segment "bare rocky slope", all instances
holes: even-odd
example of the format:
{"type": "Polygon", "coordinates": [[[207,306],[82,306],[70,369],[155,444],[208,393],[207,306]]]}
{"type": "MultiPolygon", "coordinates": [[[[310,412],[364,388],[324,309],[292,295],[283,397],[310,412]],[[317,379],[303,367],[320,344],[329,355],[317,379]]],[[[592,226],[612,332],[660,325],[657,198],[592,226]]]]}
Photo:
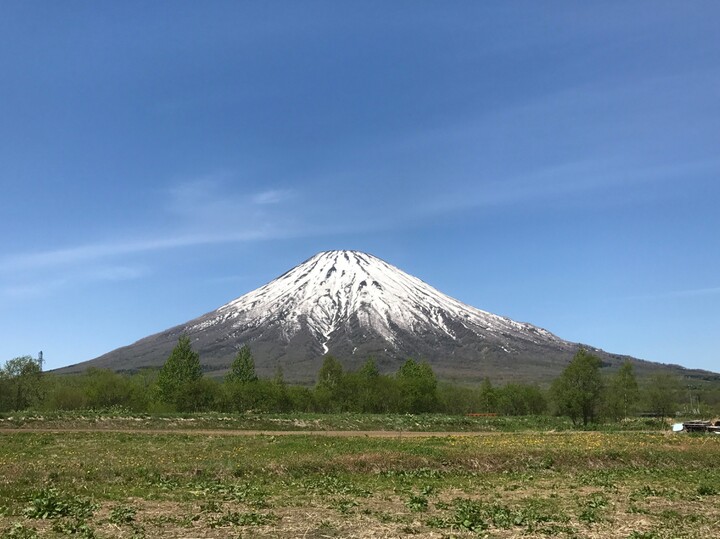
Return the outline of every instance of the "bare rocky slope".
{"type": "MultiPolygon", "coordinates": [[[[393,372],[408,357],[429,361],[441,379],[472,382],[488,377],[497,382],[518,381],[546,383],[558,375],[578,349],[578,344],[565,341],[543,329],[486,312],[464,304],[440,292],[422,281],[371,255],[355,251],[329,251],[317,254],[269,283],[202,316],[86,362],[64,368],[60,372],[77,372],[92,366],[122,371],[161,366],[182,334],[189,335],[208,375],[221,374],[226,370],[239,347],[246,343],[251,347],[260,376],[269,376],[280,366],[287,381],[306,383],[313,382],[325,354],[329,353],[339,358],[348,369],[356,368],[370,356],[374,357],[383,372],[393,372]]],[[[591,348],[601,358],[606,369],[614,369],[627,359],[633,360],[640,375],[659,369],[670,370],[687,377],[716,380],[719,375],[633,359],[591,348]]]]}

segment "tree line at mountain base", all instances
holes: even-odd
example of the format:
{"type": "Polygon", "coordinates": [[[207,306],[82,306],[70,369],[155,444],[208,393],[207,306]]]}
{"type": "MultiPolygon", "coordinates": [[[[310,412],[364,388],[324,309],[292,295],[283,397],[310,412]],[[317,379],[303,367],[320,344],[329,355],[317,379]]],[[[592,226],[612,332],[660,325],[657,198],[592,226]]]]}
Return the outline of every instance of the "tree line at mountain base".
{"type": "Polygon", "coordinates": [[[547,390],[532,384],[512,383],[496,387],[487,378],[476,388],[438,382],[430,364],[409,359],[393,375],[381,374],[371,357],[358,371],[345,371],[337,358],[326,354],[314,388],[287,384],[279,368],[272,379],[258,379],[251,350],[245,345],[239,350],[225,378],[220,381],[203,376],[199,355],[192,348],[189,338],[182,336],[162,368],[127,374],[92,368],[80,375],[55,375],[42,372],[36,361],[27,355],[8,361],[0,371],[0,413],[30,409],[54,411],[122,407],[135,412],[280,412],[437,413],[460,414],[482,413],[517,416],[550,414],[568,416],[575,424],[586,425],[603,421],[618,421],[642,412],[666,418],[680,412],[692,415],[720,412],[720,388],[703,389],[684,386],[682,380],[667,374],[657,374],[639,384],[628,361],[613,375],[601,375],[599,358],[582,349],[547,390]]]}

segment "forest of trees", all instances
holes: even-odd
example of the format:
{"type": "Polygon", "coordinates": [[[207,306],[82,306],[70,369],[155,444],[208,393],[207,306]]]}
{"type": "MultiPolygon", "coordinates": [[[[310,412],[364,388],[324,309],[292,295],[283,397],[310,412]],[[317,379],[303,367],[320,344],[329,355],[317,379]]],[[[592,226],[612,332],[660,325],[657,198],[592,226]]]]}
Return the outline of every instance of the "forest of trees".
{"type": "Polygon", "coordinates": [[[586,425],[603,421],[617,421],[642,413],[668,417],[679,411],[694,412],[701,406],[706,413],[720,409],[720,390],[689,390],[677,378],[661,373],[639,383],[629,362],[612,375],[601,376],[599,359],[582,348],[549,389],[517,382],[495,387],[487,378],[478,386],[471,387],[439,383],[429,363],[407,359],[395,374],[381,374],[371,357],[357,371],[346,371],[335,357],[326,354],[313,388],[285,383],[281,369],[269,380],[257,377],[251,349],[244,345],[237,353],[224,379],[218,380],[203,376],[199,355],[192,348],[189,338],[182,336],[161,369],[146,369],[132,375],[92,368],[80,375],[56,375],[42,372],[37,362],[28,356],[11,359],[0,370],[0,412],[23,410],[66,410],[122,408],[133,412],[184,412],[207,411],[232,412],[282,412],[439,413],[458,414],[481,413],[516,416],[550,414],[568,416],[575,424],[586,425]],[[694,410],[686,409],[691,402],[694,410]]]}

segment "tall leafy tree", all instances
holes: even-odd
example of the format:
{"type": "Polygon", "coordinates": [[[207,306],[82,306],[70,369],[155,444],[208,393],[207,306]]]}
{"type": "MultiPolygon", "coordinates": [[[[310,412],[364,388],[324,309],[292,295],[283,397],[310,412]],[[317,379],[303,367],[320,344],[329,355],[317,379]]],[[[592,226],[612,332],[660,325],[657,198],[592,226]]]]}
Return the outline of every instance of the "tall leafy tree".
{"type": "Polygon", "coordinates": [[[343,398],[345,376],[340,362],[333,355],[325,355],[323,363],[318,373],[318,377],[315,392],[316,397],[319,407],[324,411],[337,411],[347,404],[343,398]]]}
{"type": "Polygon", "coordinates": [[[374,357],[369,357],[359,370],[357,373],[365,379],[370,381],[374,381],[380,375],[378,367],[374,357]]]}
{"type": "Polygon", "coordinates": [[[624,419],[630,415],[636,408],[639,397],[639,390],[632,363],[626,361],[620,368],[616,374],[610,379],[606,394],[606,403],[607,415],[616,420],[624,419]]]}
{"type": "Polygon", "coordinates": [[[403,411],[414,413],[418,413],[435,411],[438,407],[437,380],[431,367],[427,362],[419,363],[412,359],[408,359],[400,368],[396,375],[396,379],[398,383],[401,397],[401,404],[403,411]]]}
{"type": "Polygon", "coordinates": [[[486,412],[497,412],[498,396],[498,391],[493,386],[489,378],[487,376],[481,384],[479,390],[479,396],[481,408],[481,411],[486,412]]]}
{"type": "Polygon", "coordinates": [[[581,348],[562,373],[554,382],[551,389],[552,395],[560,413],[569,416],[573,423],[578,424],[581,420],[584,427],[596,420],[601,401],[603,386],[600,371],[601,364],[600,359],[581,348]]]}
{"type": "Polygon", "coordinates": [[[230,369],[226,377],[226,381],[231,382],[250,383],[258,380],[255,369],[255,362],[249,346],[245,343],[238,351],[230,367],[230,369]]]}
{"type": "Polygon", "coordinates": [[[198,381],[202,378],[202,370],[198,353],[193,350],[190,339],[187,335],[181,335],[178,342],[158,374],[157,384],[160,400],[176,405],[181,401],[183,391],[188,392],[191,384],[198,381]]]}
{"type": "Polygon", "coordinates": [[[334,390],[339,387],[342,381],[343,373],[343,368],[339,361],[333,355],[326,355],[324,358],[323,363],[318,373],[317,388],[320,389],[334,390]]]}
{"type": "Polygon", "coordinates": [[[547,405],[544,393],[536,386],[518,383],[510,383],[502,387],[497,389],[497,407],[499,411],[506,415],[540,415],[546,411],[547,405]]]}
{"type": "Polygon", "coordinates": [[[0,371],[0,386],[4,390],[0,400],[0,408],[4,407],[11,410],[23,410],[39,402],[42,397],[42,373],[38,362],[28,355],[8,360],[0,371]]]}
{"type": "Polygon", "coordinates": [[[348,386],[349,396],[352,406],[359,411],[364,412],[380,412],[383,408],[382,397],[381,392],[383,388],[383,384],[381,380],[381,376],[374,358],[369,357],[357,372],[346,375],[345,381],[348,386]]]}
{"type": "Polygon", "coordinates": [[[678,403],[678,399],[681,388],[681,384],[677,378],[667,373],[657,373],[650,378],[645,388],[644,395],[645,404],[648,410],[657,416],[668,417],[675,415],[678,403]]]}

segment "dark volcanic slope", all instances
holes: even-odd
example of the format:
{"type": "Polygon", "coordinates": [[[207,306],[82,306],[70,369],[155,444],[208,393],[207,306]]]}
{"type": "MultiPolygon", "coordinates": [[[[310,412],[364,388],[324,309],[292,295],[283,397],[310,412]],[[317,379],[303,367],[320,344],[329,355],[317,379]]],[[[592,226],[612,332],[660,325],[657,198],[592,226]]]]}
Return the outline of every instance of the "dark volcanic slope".
{"type": "MultiPolygon", "coordinates": [[[[348,368],[355,368],[372,354],[382,370],[393,371],[408,357],[428,360],[441,378],[473,381],[488,376],[495,381],[517,380],[546,382],[559,374],[579,346],[563,340],[545,330],[473,308],[443,294],[420,280],[373,256],[355,251],[330,251],[318,254],[262,287],[200,317],[89,361],[62,370],[66,372],[80,371],[90,366],[132,371],[142,367],[162,365],[182,333],[189,335],[207,371],[220,374],[227,368],[238,348],[245,343],[249,344],[255,357],[259,374],[268,376],[280,365],[289,381],[306,382],[313,381],[325,354],[330,353],[341,359],[348,368]]],[[[627,358],[596,351],[611,369],[627,358]]],[[[657,364],[635,360],[640,372],[664,368],[657,364]]],[[[704,377],[712,374],[673,367],[663,367],[681,371],[685,375],[704,377]]]]}

